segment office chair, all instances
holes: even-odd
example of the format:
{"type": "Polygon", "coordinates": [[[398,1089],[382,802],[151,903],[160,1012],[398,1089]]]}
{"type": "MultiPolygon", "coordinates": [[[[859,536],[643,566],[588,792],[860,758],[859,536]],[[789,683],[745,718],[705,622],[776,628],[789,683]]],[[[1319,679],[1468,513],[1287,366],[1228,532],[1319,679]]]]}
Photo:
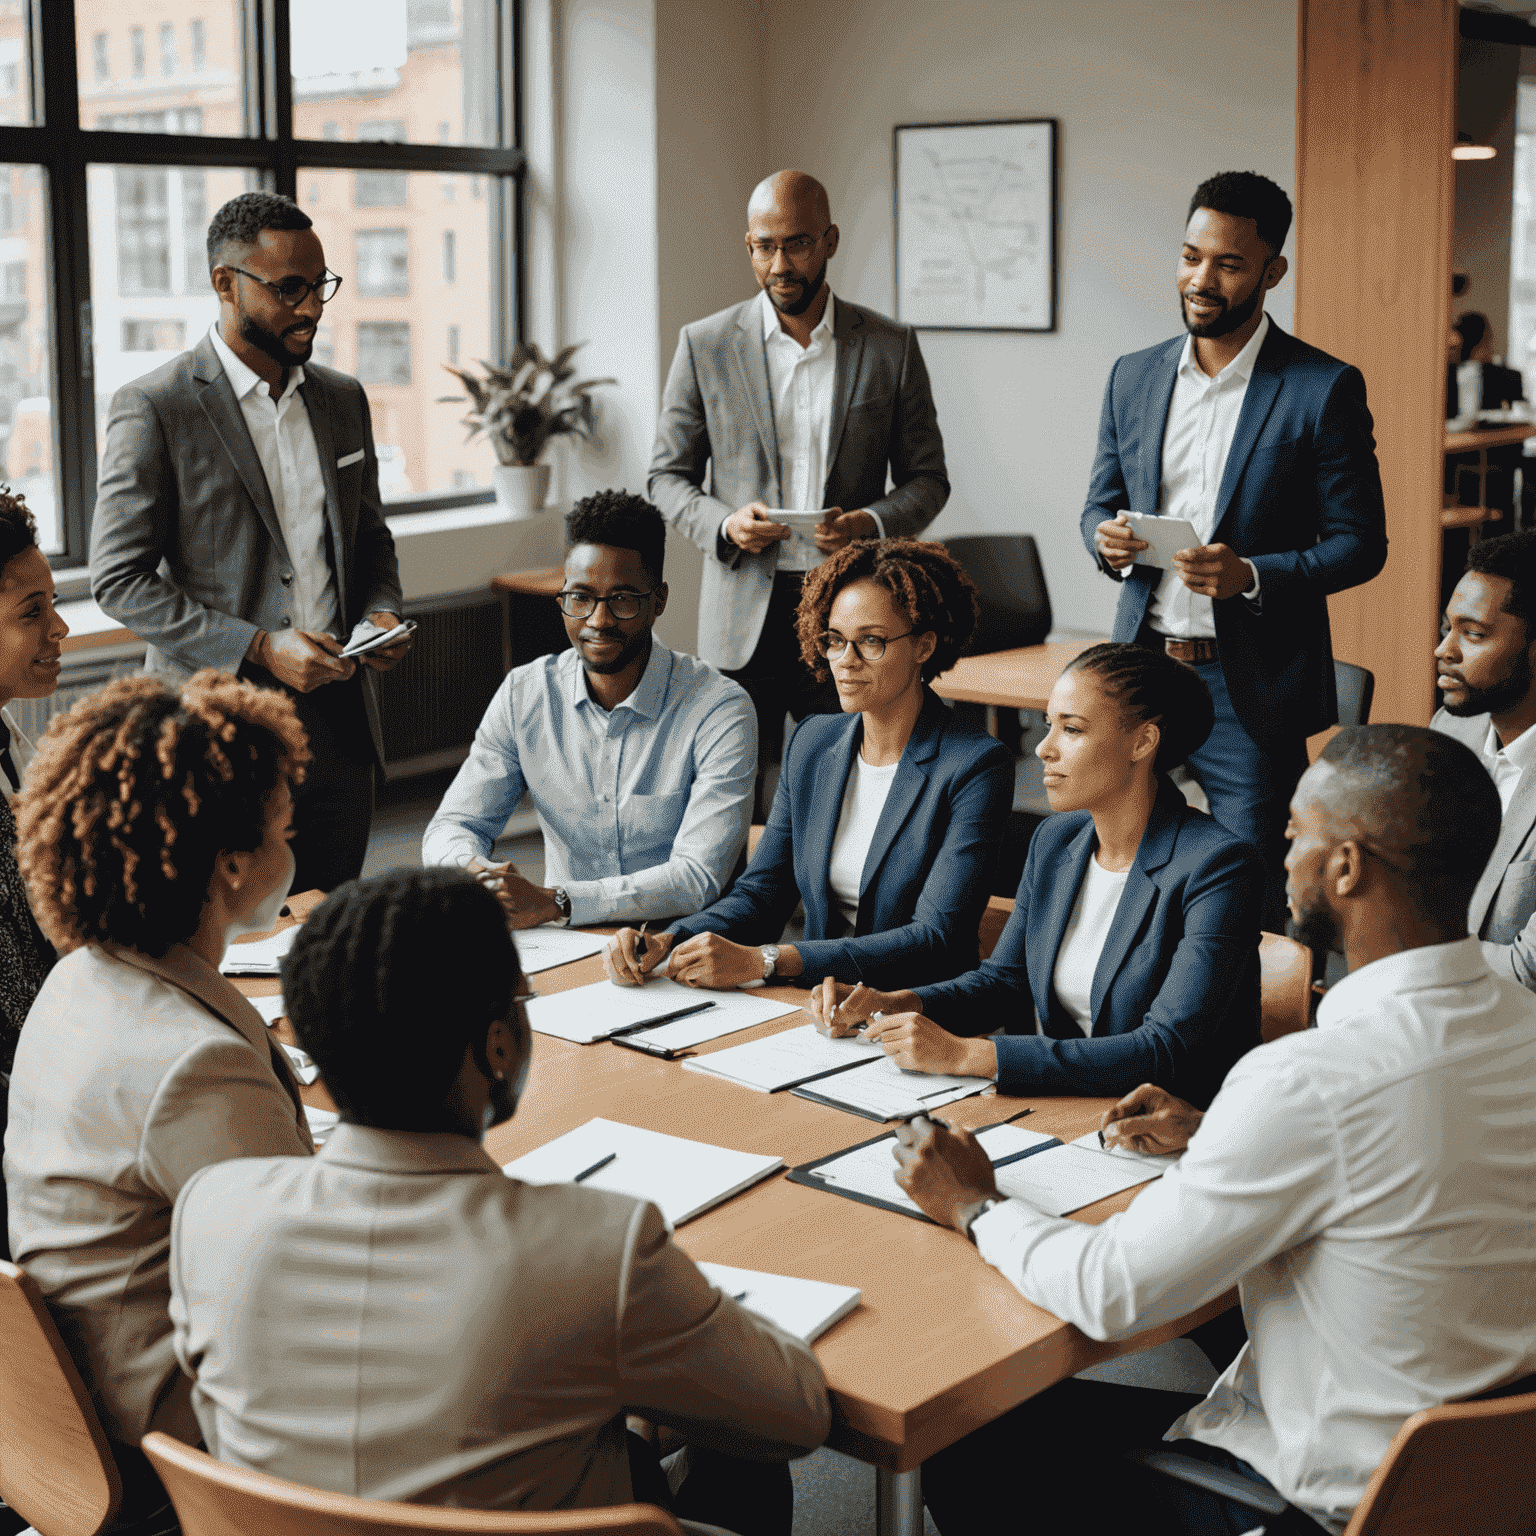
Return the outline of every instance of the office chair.
{"type": "Polygon", "coordinates": [[[1035,539],[1028,535],[980,535],[945,539],[945,547],[977,587],[980,611],[977,630],[966,654],[978,655],[1043,643],[1052,628],[1052,608],[1035,539]]]}
{"type": "Polygon", "coordinates": [[[1339,717],[1338,724],[1342,727],[1368,724],[1374,692],[1374,675],[1369,670],[1335,659],[1333,663],[1335,675],[1339,717]]]}

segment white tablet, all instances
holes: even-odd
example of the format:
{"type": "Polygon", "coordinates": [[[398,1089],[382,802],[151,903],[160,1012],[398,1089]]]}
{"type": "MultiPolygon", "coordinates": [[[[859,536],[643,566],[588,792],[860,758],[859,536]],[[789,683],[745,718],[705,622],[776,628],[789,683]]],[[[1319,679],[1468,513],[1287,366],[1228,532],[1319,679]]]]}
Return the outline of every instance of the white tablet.
{"type": "Polygon", "coordinates": [[[766,515],[770,520],[796,530],[808,532],[821,524],[826,515],[825,511],[807,510],[769,509],[766,515]]]}
{"type": "Polygon", "coordinates": [[[1131,530],[1136,537],[1147,542],[1150,548],[1136,553],[1134,564],[1168,569],[1172,564],[1172,557],[1179,552],[1199,547],[1202,543],[1191,522],[1186,519],[1128,512],[1127,517],[1131,530]]]}

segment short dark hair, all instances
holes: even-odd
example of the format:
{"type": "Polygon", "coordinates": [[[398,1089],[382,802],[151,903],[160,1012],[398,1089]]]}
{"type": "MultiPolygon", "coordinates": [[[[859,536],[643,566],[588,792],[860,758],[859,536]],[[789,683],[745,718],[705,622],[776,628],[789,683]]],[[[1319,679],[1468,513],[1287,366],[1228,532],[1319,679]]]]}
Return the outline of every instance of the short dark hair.
{"type": "Polygon", "coordinates": [[[1270,179],[1257,173],[1228,171],[1219,173],[1199,185],[1191,199],[1185,222],[1201,207],[1225,214],[1255,220],[1260,239],[1270,248],[1272,258],[1281,252],[1292,221],[1293,212],[1290,198],[1280,186],[1270,179]]]}
{"type": "Polygon", "coordinates": [[[1378,724],[1342,729],[1326,746],[1318,759],[1337,775],[1324,806],[1377,843],[1382,856],[1397,865],[1409,891],[1425,915],[1465,934],[1468,903],[1501,831],[1502,808],[1499,794],[1476,752],[1441,732],[1405,724],[1378,724]]]}
{"type": "Polygon", "coordinates": [[[575,503],[566,520],[566,551],[580,544],[604,545],[636,551],[649,578],[658,586],[663,581],[666,523],[660,511],[641,496],[622,490],[609,489],[588,496],[575,503]]]}
{"type": "Polygon", "coordinates": [[[1465,564],[1465,572],[1507,579],[1511,588],[1501,608],[1523,621],[1528,641],[1536,639],[1536,530],[1527,530],[1478,541],[1471,546],[1465,564]]]}
{"type": "Polygon", "coordinates": [[[1472,351],[1481,343],[1488,332],[1490,323],[1484,314],[1474,311],[1466,311],[1454,323],[1453,328],[1461,338],[1461,361],[1468,360],[1472,351]]]}
{"type": "Polygon", "coordinates": [[[282,965],[282,989],[286,1009],[302,1048],[313,1058],[338,1109],[365,1124],[404,1131],[440,1128],[440,1110],[461,1068],[466,1047],[481,1052],[490,1023],[510,1016],[522,982],[519,960],[499,901],[477,881],[457,869],[404,869],[340,886],[309,916],[282,965]]]}
{"type": "Polygon", "coordinates": [[[1162,650],[1127,642],[1097,644],[1086,649],[1064,670],[1085,671],[1097,677],[1105,694],[1136,721],[1157,723],[1160,741],[1153,766],[1155,771],[1163,774],[1179,766],[1206,741],[1214,724],[1214,708],[1206,683],[1193,668],[1175,659],[1162,650]]]}
{"type": "Polygon", "coordinates": [[[925,684],[953,666],[973,637],[979,614],[976,587],[942,543],[903,538],[853,540],[805,576],[795,624],[803,661],[819,679],[828,677],[831,671],[819,648],[837,594],[856,581],[870,580],[885,588],[906,616],[915,634],[933,632],[937,643],[933,654],[920,670],[925,684]]]}
{"type": "Polygon", "coordinates": [[[22,494],[11,492],[9,486],[0,484],[0,570],[18,555],[38,545],[36,522],[22,494]]]}
{"type": "Polygon", "coordinates": [[[225,248],[233,243],[247,249],[258,243],[260,233],[265,230],[298,231],[312,228],[313,220],[288,197],[266,192],[246,192],[228,201],[215,213],[207,232],[207,253],[210,272],[219,265],[225,248]]]}

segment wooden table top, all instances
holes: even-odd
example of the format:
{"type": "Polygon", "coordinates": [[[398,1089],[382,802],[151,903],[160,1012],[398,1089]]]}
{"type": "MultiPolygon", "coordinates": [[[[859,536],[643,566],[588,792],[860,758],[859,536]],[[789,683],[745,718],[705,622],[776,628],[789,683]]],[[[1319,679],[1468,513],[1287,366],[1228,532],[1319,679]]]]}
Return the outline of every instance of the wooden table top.
{"type": "MultiPolygon", "coordinates": [[[[1130,1345],[1099,1344],[1027,1301],[956,1232],[788,1182],[779,1174],[678,1228],[675,1240],[694,1258],[858,1286],[863,1304],[814,1345],[833,1395],[835,1421],[827,1444],[868,1463],[902,1472],[1047,1387],[1091,1364],[1129,1351],[1130,1345]]],[[[529,1080],[516,1117],[486,1137],[487,1152],[502,1164],[597,1116],[736,1149],[780,1155],[788,1168],[860,1142],[891,1128],[783,1093],[768,1095],[685,1071],[682,1066],[602,1043],[582,1046],[535,1034],[529,1080]]],[[[944,1117],[974,1127],[995,1123],[1032,1104],[1025,1127],[1069,1139],[1095,1127],[1107,1099],[989,1094],[947,1106],[944,1117]]],[[[547,994],[602,979],[600,955],[533,976],[533,989],[547,994]]],[[[1135,1349],[1178,1336],[1235,1301],[1231,1293],[1183,1321],[1137,1337],[1135,1349]]],[[[807,1016],[799,1012],[704,1045],[705,1053],[802,1025],[807,1016]]],[[[1131,1203],[1129,1190],[1074,1214],[1094,1223],[1131,1203]]],[[[277,981],[243,977],[238,983],[249,996],[276,993],[277,981]]],[[[332,1107],[321,1084],[302,1091],[306,1102],[332,1107]]],[[[764,992],[800,1003],[805,992],[785,986],[764,992]]],[[[290,902],[304,916],[318,899],[310,894],[290,902]]],[[[293,1040],[285,1019],[277,1031],[293,1040]]]]}
{"type": "Polygon", "coordinates": [[[1520,443],[1536,434],[1536,423],[1512,423],[1505,425],[1497,425],[1445,433],[1444,451],[1448,454],[1469,452],[1520,443]]]}
{"type": "Polygon", "coordinates": [[[491,577],[490,584],[494,590],[501,592],[553,597],[562,589],[564,581],[563,568],[542,568],[501,573],[491,577]]]}
{"type": "Polygon", "coordinates": [[[1009,708],[1045,710],[1052,686],[1068,664],[1091,645],[1105,642],[1109,636],[1047,642],[1039,645],[962,658],[953,668],[938,677],[932,685],[941,698],[1009,708]]]}

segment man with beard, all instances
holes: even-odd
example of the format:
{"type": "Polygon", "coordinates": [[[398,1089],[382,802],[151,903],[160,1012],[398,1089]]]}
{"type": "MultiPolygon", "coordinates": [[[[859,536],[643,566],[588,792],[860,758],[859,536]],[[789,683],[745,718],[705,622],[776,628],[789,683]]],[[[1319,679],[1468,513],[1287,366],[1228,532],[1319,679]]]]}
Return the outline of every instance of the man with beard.
{"type": "Polygon", "coordinates": [[[801,661],[793,624],[804,574],[853,539],[917,535],[935,518],[949,495],[943,448],[924,362],[913,329],[832,295],[826,273],[840,241],[824,187],[804,172],[784,169],[760,182],[749,199],[746,243],[760,295],[684,327],[664,392],[647,492],[670,522],[705,551],[698,638],[699,654],[742,684],[757,710],[762,762],[777,761],[785,716],[838,712],[835,689],[817,682],[801,661]],[[778,509],[821,514],[809,528],[776,521],[778,509]]]}
{"type": "Polygon", "coordinates": [[[1499,840],[1471,897],[1468,930],[1483,942],[1484,954],[1494,971],[1536,991],[1536,773],[1525,776],[1536,757],[1536,534],[1529,531],[1481,541],[1471,547],[1464,572],[1446,608],[1443,639],[1435,654],[1443,705],[1430,724],[1478,753],[1498,791],[1504,813],[1499,840]]]}
{"type": "Polygon", "coordinates": [[[572,648],[513,669],[487,708],[471,751],[423,836],[423,863],[470,867],[498,892],[512,925],[623,923],[691,915],[723,893],[747,838],[757,757],[753,709],[743,690],[694,657],[669,651],[651,633],[669,595],[662,575],[666,525],[658,510],[638,496],[607,490],[579,501],[567,519],[564,589],[557,595],[572,648]],[[488,864],[487,856],[526,791],[531,797],[545,838],[545,887],[535,886],[508,864],[488,864]]]}
{"type": "Polygon", "coordinates": [[[104,611],[146,642],[145,670],[176,686],[207,666],[289,693],[308,736],[312,759],[294,805],[295,890],[330,889],[362,871],[383,744],[374,672],[386,670],[406,653],[408,641],[362,656],[364,670],[340,654],[349,636],[395,627],[403,604],[394,546],[382,513],[368,402],[357,380],[310,361],[321,309],[343,280],[330,272],[310,219],[289,198],[248,192],[221,207],[208,229],[211,281],[220,301],[219,319],[193,349],[119,390],[111,403],[91,538],[92,593],[104,611]]]}
{"type": "Polygon", "coordinates": [[[284,964],[284,998],[298,1038],[320,1068],[342,1119],[316,1157],[241,1158],[188,1179],[174,1209],[170,1262],[175,1353],[194,1382],[191,1401],[209,1451],[222,1462],[347,1495],[465,1509],[549,1511],[648,1502],[752,1536],[789,1536],[794,1495],[786,1462],[819,1446],[831,1422],[823,1374],[811,1349],[714,1288],[672,1238],[651,1202],[570,1182],[534,1185],[506,1177],[481,1142],[517,1111],[533,1049],[518,958],[496,901],[457,871],[404,870],[339,889],[308,918],[284,964]],[[664,1475],[653,1444],[626,1430],[627,1413],[686,1435],[685,1462],[664,1475]]]}
{"type": "Polygon", "coordinates": [[[1474,752],[1421,726],[1379,725],[1341,731],[1301,779],[1290,805],[1289,902],[1304,942],[1347,954],[1351,973],[1322,999],[1316,1027],[1256,1048],[1235,1065],[1204,1117],[1156,1087],[1141,1086],[1103,1116],[1110,1146],[1184,1155],[1119,1214],[1096,1226],[1048,1217],[1019,1199],[1001,1199],[991,1161],[972,1135],[923,1121],[898,1128],[897,1181],[935,1221],[961,1229],[1027,1299],[1099,1340],[1120,1340],[1175,1319],[1238,1285],[1249,1342],[1204,1398],[1074,1378],[1024,1404],[925,1463],[923,1491],[941,1533],[1009,1529],[1019,1447],[1052,1476],[1029,1482],[1030,1529],[1107,1529],[1130,1512],[1147,1536],[1245,1532],[1260,1524],[1286,1536],[1342,1532],[1397,1431],[1413,1413],[1443,1402],[1529,1390],[1536,1363],[1536,998],[1491,973],[1465,922],[1466,904],[1499,833],[1499,798],[1474,752]],[[1294,1508],[1279,1518],[1205,1487],[1140,1475],[1119,1452],[1162,1439],[1194,1476],[1213,1472],[1248,1498],[1278,1494],[1294,1508]]]}
{"type": "Polygon", "coordinates": [[[1214,819],[1263,853],[1271,880],[1265,927],[1283,923],[1283,830],[1287,799],[1307,761],[1306,738],[1338,720],[1326,597],[1369,580],[1384,566],[1387,545],[1382,492],[1363,380],[1359,371],[1280,331],[1263,311],[1264,297],[1289,270],[1281,251],[1291,220],[1291,201],[1275,183],[1253,173],[1227,172],[1202,183],[1191,200],[1176,281],[1186,335],[1118,360],[1105,393],[1098,449],[1080,531],[1104,573],[1122,582],[1112,638],[1160,647],[1197,668],[1212,693],[1217,726],[1187,766],[1205,791],[1214,819]],[[1133,535],[1126,512],[1155,513],[1192,522],[1200,545],[1176,555],[1171,569],[1132,564],[1147,544],[1133,535]]]}

